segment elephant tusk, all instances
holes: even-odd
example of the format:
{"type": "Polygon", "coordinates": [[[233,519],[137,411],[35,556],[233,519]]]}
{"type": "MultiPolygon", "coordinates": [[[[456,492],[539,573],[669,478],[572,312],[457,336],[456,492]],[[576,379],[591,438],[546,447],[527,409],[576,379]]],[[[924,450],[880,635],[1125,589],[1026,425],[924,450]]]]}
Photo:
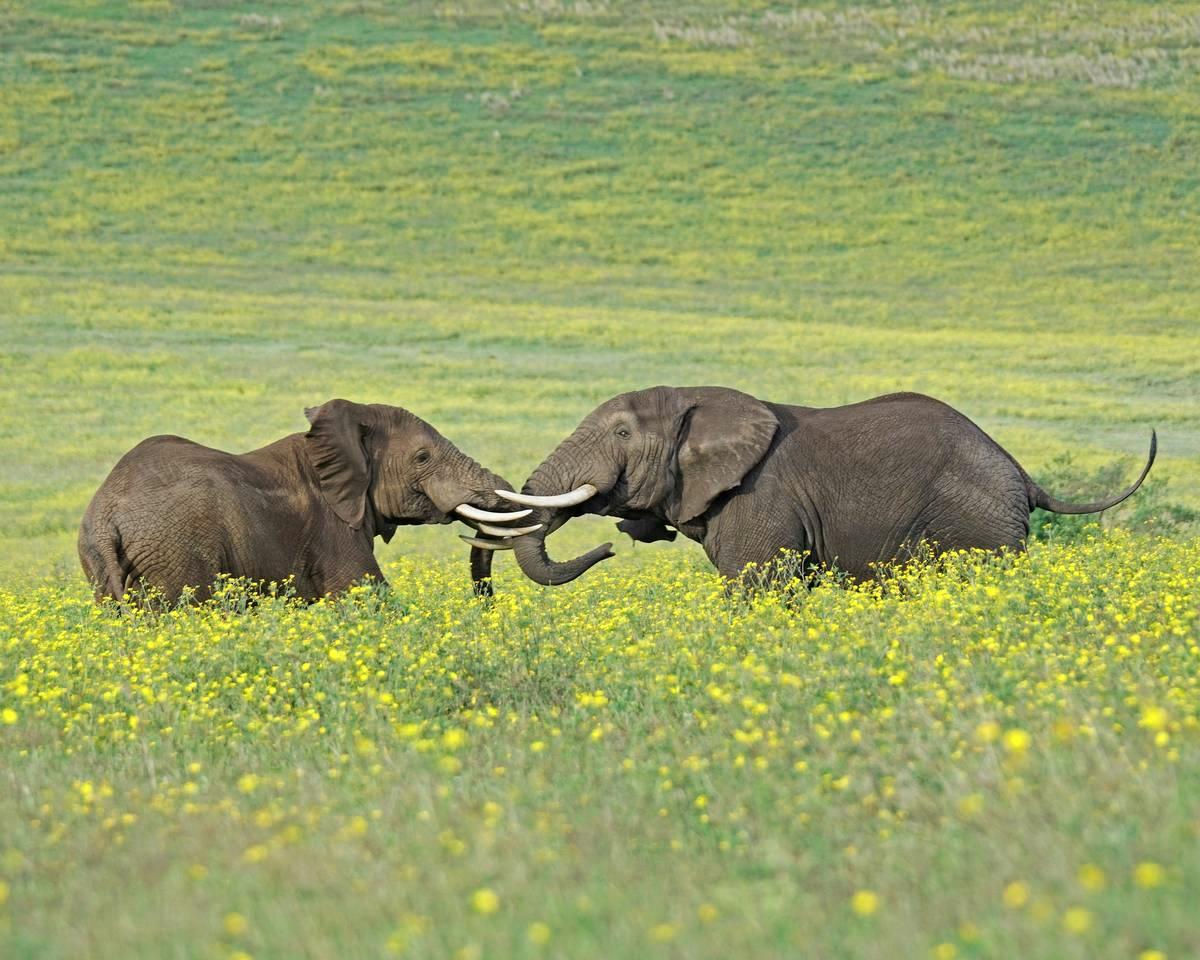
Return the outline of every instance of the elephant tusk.
{"type": "Polygon", "coordinates": [[[483,510],[466,503],[454,507],[454,512],[465,518],[481,522],[506,522],[516,520],[529,515],[533,511],[529,509],[510,512],[496,512],[483,510]]]}
{"type": "Polygon", "coordinates": [[[587,500],[596,495],[598,489],[590,483],[586,483],[567,493],[550,496],[536,496],[501,490],[495,491],[498,496],[524,506],[535,507],[557,508],[575,506],[587,500]]]}
{"type": "Polygon", "coordinates": [[[542,528],[545,525],[541,523],[519,527],[508,528],[496,526],[484,523],[479,523],[478,528],[480,532],[502,538],[507,538],[519,536],[534,532],[542,528]]]}
{"type": "Polygon", "coordinates": [[[514,548],[511,543],[506,541],[498,541],[481,539],[464,535],[460,535],[460,539],[473,547],[481,549],[494,551],[501,550],[510,550],[514,548]]]}

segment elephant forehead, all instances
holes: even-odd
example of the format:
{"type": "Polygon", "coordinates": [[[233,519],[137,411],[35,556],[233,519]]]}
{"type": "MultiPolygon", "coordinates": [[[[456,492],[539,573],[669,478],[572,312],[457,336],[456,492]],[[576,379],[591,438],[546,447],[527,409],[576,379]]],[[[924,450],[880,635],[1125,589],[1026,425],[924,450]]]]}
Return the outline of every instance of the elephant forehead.
{"type": "Polygon", "coordinates": [[[376,428],[391,433],[410,434],[417,430],[428,431],[436,435],[436,430],[426,421],[409,410],[403,407],[384,404],[371,404],[369,407],[373,416],[373,423],[376,428]]]}
{"type": "Polygon", "coordinates": [[[428,423],[410,415],[404,418],[398,418],[382,424],[382,432],[389,442],[406,446],[424,445],[433,446],[446,442],[440,433],[428,423]]]}
{"type": "Polygon", "coordinates": [[[679,411],[680,403],[676,389],[669,387],[658,386],[622,395],[613,399],[617,410],[631,414],[644,426],[653,427],[675,415],[679,411]]]}

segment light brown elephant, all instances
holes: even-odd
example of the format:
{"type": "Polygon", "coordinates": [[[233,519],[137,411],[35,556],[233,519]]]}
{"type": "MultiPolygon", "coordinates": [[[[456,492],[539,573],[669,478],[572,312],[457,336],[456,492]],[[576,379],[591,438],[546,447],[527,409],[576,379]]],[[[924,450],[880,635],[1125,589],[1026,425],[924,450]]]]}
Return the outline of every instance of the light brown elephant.
{"type": "MultiPolygon", "coordinates": [[[[390,541],[398,526],[465,520],[497,542],[535,528],[495,526],[528,516],[531,510],[507,508],[495,489],[510,489],[504,480],[465,455],[427,423],[403,408],[335,399],[305,411],[311,428],[239,456],[173,436],[155,436],[141,442],[119,461],[90,502],[82,522],[78,543],[81,562],[98,598],[121,599],[128,591],[152,587],[167,603],[176,603],[189,587],[198,601],[209,597],[215,577],[225,573],[259,582],[281,582],[290,577],[297,596],[309,600],[340,592],[359,580],[385,581],[372,551],[375,536],[390,541]]],[[[473,547],[470,567],[478,593],[490,594],[490,551],[473,547]]]]}

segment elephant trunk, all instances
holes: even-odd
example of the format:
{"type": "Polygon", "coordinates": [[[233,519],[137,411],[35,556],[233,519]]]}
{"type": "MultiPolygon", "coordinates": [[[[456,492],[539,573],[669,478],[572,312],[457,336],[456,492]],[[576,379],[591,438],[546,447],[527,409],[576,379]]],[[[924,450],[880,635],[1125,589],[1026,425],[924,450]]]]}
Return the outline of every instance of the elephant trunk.
{"type": "Polygon", "coordinates": [[[606,543],[580,556],[566,562],[556,562],[549,558],[545,543],[545,529],[514,539],[513,552],[524,574],[534,581],[545,586],[554,586],[567,583],[581,575],[598,562],[613,556],[610,543],[606,543]]]}
{"type": "MultiPolygon", "coordinates": [[[[518,508],[498,495],[496,490],[511,490],[511,484],[454,447],[446,452],[445,466],[427,481],[424,488],[427,497],[442,515],[440,522],[448,523],[455,519],[471,520],[482,527],[487,523],[508,524],[518,521],[529,512],[518,508]]],[[[492,577],[493,550],[477,546],[474,538],[463,538],[472,544],[469,564],[475,596],[488,597],[493,596],[492,577]]]]}
{"type": "MultiPolygon", "coordinates": [[[[556,586],[572,581],[598,562],[613,556],[612,543],[606,543],[580,556],[565,562],[554,562],[547,553],[546,536],[567,520],[562,511],[544,508],[535,511],[529,522],[542,524],[541,530],[513,539],[513,552],[523,573],[535,582],[544,586],[556,586]]],[[[557,460],[562,451],[562,446],[537,469],[524,486],[523,493],[539,496],[552,495],[576,488],[579,484],[568,484],[568,472],[559,468],[557,460]]]]}

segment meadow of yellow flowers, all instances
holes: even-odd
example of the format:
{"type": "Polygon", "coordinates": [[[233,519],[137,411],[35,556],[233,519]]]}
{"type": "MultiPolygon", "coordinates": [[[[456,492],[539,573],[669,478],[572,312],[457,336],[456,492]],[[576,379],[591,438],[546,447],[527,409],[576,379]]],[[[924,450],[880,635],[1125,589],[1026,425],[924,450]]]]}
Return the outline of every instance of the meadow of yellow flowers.
{"type": "Polygon", "coordinates": [[[233,584],[207,608],[120,616],[66,586],[0,593],[2,740],[8,762],[0,813],[4,956],[218,957],[549,956],[1182,957],[1196,952],[1200,868],[1196,770],[1200,768],[1200,619],[1194,597],[1200,544],[1096,532],[1074,545],[1036,546],[1019,558],[952,557],[941,571],[916,566],[881,584],[732,597],[702,565],[667,555],[629,579],[598,568],[575,588],[550,591],[512,582],[491,603],[468,598],[461,569],[395,563],[392,589],[304,607],[271,597],[252,602],[233,584]]]}

